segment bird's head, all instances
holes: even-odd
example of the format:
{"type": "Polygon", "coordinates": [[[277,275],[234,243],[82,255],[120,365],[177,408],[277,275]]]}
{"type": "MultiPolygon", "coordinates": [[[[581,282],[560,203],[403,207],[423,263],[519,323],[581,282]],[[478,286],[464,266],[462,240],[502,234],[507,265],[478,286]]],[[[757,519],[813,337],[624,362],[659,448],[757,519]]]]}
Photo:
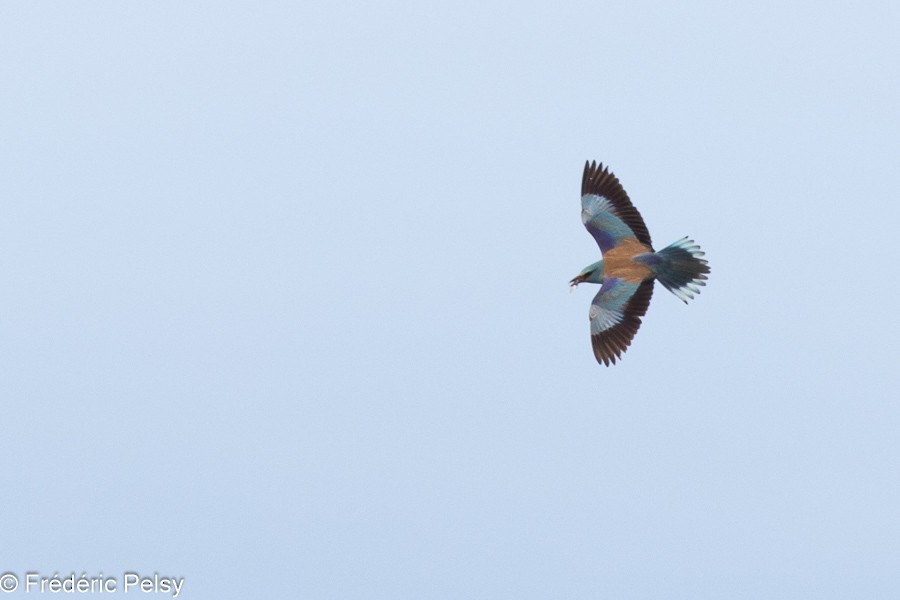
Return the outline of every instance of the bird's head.
{"type": "Polygon", "coordinates": [[[586,282],[591,283],[602,283],[603,279],[603,261],[601,260],[586,267],[569,282],[572,289],[574,289],[578,284],[586,282]]]}

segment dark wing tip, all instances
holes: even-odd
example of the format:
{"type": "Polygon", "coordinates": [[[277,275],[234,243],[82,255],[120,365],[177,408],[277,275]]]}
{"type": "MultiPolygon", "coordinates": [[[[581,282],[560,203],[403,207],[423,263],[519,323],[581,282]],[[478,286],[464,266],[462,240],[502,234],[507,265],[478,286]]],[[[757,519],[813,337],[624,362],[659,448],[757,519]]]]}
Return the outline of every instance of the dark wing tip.
{"type": "Polygon", "coordinates": [[[603,186],[597,184],[606,178],[604,177],[609,175],[608,167],[604,167],[602,162],[598,164],[596,161],[586,161],[582,181],[582,195],[590,193],[599,193],[595,190],[603,186]]]}

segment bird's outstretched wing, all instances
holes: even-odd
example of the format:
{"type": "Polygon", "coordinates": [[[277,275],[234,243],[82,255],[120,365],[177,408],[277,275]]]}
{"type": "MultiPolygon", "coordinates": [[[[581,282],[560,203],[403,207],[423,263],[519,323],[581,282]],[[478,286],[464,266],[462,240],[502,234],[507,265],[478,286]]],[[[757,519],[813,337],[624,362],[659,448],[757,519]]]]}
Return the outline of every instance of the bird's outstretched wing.
{"type": "Polygon", "coordinates": [[[628,347],[641,324],[641,317],[647,312],[653,289],[653,279],[638,283],[631,283],[612,277],[605,280],[592,302],[589,315],[593,350],[597,361],[607,366],[614,363],[628,347]]]}
{"type": "Polygon", "coordinates": [[[585,164],[582,185],[582,219],[585,226],[597,242],[602,253],[614,247],[625,238],[633,237],[646,246],[652,248],[651,238],[643,219],[631,202],[616,176],[601,164],[592,161],[585,164]]]}

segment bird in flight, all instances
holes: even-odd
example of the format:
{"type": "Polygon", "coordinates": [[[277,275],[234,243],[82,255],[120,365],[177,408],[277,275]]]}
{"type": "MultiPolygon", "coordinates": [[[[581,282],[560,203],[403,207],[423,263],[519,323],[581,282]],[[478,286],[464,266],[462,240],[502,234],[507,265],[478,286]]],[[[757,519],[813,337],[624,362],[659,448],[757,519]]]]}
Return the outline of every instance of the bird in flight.
{"type": "Polygon", "coordinates": [[[603,259],[590,265],[569,281],[573,289],[580,283],[595,283],[601,286],[591,304],[589,315],[592,346],[596,360],[607,366],[614,364],[631,343],[649,306],[655,279],[684,302],[700,292],[698,286],[705,286],[710,269],[699,246],[686,236],[656,253],[653,249],[649,232],[641,216],[630,200],[616,176],[601,164],[586,161],[582,183],[582,221],[599,246],[603,259]]]}

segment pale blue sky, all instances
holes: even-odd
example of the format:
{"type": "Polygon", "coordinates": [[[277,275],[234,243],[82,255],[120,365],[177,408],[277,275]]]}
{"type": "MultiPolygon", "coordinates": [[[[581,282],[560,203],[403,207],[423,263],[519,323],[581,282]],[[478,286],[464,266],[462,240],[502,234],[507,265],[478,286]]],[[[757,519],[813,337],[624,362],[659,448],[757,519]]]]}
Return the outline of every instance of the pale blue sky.
{"type": "Polygon", "coordinates": [[[184,576],[183,598],[421,599],[506,598],[880,598],[900,595],[900,327],[894,239],[900,216],[900,5],[894,2],[755,2],[744,5],[704,2],[315,2],[4,3],[0,8],[0,390],[4,409],[1,571],[121,576],[124,570],[184,576]],[[643,326],[621,364],[608,369],[595,364],[588,337],[589,285],[569,295],[566,281],[600,255],[580,223],[579,182],[586,159],[609,163],[642,213],[658,248],[689,234],[705,248],[713,270],[708,287],[688,307],[659,286],[643,326]]]}

